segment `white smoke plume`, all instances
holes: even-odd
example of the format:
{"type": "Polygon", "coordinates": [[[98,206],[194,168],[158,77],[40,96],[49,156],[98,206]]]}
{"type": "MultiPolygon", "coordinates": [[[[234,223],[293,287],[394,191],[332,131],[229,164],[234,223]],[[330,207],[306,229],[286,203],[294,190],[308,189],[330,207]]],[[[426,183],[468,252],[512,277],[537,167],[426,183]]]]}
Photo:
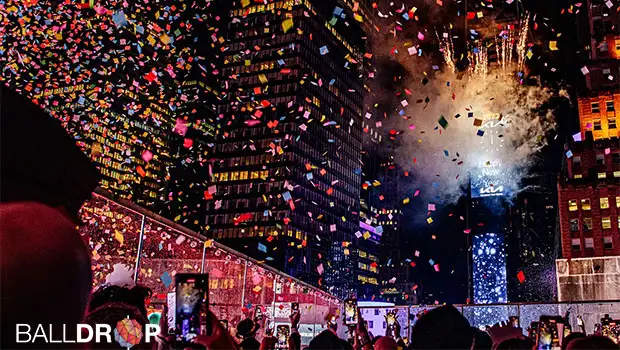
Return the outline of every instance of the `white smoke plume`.
{"type": "MultiPolygon", "coordinates": [[[[534,160],[534,155],[546,144],[546,138],[555,126],[552,110],[540,107],[554,95],[553,91],[537,86],[524,86],[511,74],[502,69],[490,67],[486,75],[468,73],[459,80],[455,73],[445,71],[429,76],[426,84],[421,83],[426,74],[416,71],[416,67],[408,67],[413,79],[407,88],[412,94],[401,98],[405,116],[392,116],[394,124],[388,125],[402,132],[398,137],[400,146],[395,148],[395,156],[397,163],[411,174],[409,188],[405,195],[411,196],[417,188],[424,198],[436,197],[442,202],[455,202],[463,193],[472,173],[485,173],[486,183],[474,185],[481,186],[492,192],[501,184],[504,193],[515,193],[519,188],[519,184],[534,160]]],[[[477,176],[472,176],[473,181],[478,181],[477,176]]]]}

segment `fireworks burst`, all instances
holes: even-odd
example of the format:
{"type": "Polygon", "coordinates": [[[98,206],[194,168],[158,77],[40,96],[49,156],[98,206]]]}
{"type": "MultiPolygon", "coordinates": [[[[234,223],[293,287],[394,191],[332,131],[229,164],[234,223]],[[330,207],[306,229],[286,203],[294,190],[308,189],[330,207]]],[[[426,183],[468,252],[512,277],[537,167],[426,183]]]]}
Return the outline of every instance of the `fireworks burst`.
{"type": "Polygon", "coordinates": [[[518,41],[517,45],[518,63],[518,69],[523,69],[526,55],[526,48],[527,36],[529,29],[529,20],[530,16],[528,12],[524,19],[520,22],[519,29],[518,41]]]}
{"type": "Polygon", "coordinates": [[[454,73],[456,72],[456,68],[454,51],[453,42],[449,32],[443,32],[441,37],[435,32],[439,42],[440,47],[440,51],[442,54],[447,68],[450,72],[454,73]]]}

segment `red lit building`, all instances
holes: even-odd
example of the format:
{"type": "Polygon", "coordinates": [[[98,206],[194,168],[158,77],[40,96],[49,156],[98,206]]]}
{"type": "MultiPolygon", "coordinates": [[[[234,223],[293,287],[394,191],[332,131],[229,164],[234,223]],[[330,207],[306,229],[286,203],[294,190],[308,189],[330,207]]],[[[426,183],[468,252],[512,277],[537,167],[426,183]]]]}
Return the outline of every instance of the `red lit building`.
{"type": "Polygon", "coordinates": [[[620,236],[619,232],[620,222],[620,152],[618,138],[593,141],[590,132],[586,132],[587,140],[573,143],[570,148],[572,155],[568,158],[565,171],[558,186],[558,198],[562,239],[562,254],[564,258],[596,257],[603,256],[620,255],[620,236]]]}
{"type": "Polygon", "coordinates": [[[589,0],[585,3],[587,11],[581,13],[586,23],[577,38],[582,54],[581,70],[586,80],[579,90],[578,106],[580,133],[575,134],[566,148],[565,166],[558,182],[558,199],[562,254],[564,259],[556,260],[556,271],[559,301],[594,300],[611,300],[620,298],[620,145],[616,120],[620,102],[620,76],[620,17],[611,2],[600,0],[589,0]]]}

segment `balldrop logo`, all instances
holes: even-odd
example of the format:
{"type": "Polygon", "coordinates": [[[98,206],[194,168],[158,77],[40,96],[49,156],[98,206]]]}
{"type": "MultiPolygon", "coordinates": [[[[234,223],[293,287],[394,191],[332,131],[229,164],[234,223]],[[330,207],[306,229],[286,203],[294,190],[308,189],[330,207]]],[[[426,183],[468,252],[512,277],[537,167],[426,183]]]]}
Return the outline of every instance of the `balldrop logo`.
{"type": "Polygon", "coordinates": [[[127,318],[118,322],[114,331],[114,337],[115,341],[119,343],[123,347],[129,349],[135,345],[139,344],[143,336],[142,327],[137,321],[132,319],[127,318]]]}
{"type": "Polygon", "coordinates": [[[118,322],[113,330],[111,326],[107,324],[96,324],[92,326],[89,324],[78,324],[74,326],[69,326],[65,324],[48,325],[40,324],[32,326],[29,324],[16,324],[16,328],[15,339],[16,343],[49,344],[53,343],[60,344],[91,343],[108,344],[112,344],[113,340],[121,346],[128,349],[140,343],[144,337],[144,343],[151,343],[160,332],[160,325],[146,324],[144,327],[137,321],[128,317],[118,322]],[[77,327],[74,333],[69,330],[73,327],[77,327]]]}

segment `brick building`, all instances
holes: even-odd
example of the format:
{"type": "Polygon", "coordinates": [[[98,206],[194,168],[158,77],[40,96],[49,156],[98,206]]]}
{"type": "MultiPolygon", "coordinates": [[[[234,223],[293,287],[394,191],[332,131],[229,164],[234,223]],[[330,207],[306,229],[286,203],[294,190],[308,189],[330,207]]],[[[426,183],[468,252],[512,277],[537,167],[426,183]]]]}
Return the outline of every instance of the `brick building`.
{"type": "Polygon", "coordinates": [[[572,156],[568,159],[565,170],[558,187],[558,200],[562,238],[562,254],[564,258],[573,258],[616,255],[620,255],[620,237],[619,233],[620,221],[620,152],[617,138],[593,141],[590,132],[587,132],[587,139],[582,142],[576,142],[571,145],[572,156]]]}
{"type": "Polygon", "coordinates": [[[578,98],[578,105],[580,120],[580,127],[582,135],[582,139],[585,139],[585,133],[591,130],[594,141],[611,138],[618,138],[618,132],[616,111],[620,110],[620,93],[602,92],[595,96],[578,98]]]}
{"type": "Polygon", "coordinates": [[[587,25],[579,26],[583,29],[577,36],[577,41],[582,48],[581,67],[585,80],[579,91],[578,105],[580,133],[573,136],[572,143],[568,145],[564,166],[558,185],[558,201],[562,251],[563,259],[556,260],[556,273],[559,301],[582,300],[605,300],[618,299],[620,295],[620,150],[616,112],[620,106],[620,16],[610,1],[589,0],[582,16],[587,25]]]}

